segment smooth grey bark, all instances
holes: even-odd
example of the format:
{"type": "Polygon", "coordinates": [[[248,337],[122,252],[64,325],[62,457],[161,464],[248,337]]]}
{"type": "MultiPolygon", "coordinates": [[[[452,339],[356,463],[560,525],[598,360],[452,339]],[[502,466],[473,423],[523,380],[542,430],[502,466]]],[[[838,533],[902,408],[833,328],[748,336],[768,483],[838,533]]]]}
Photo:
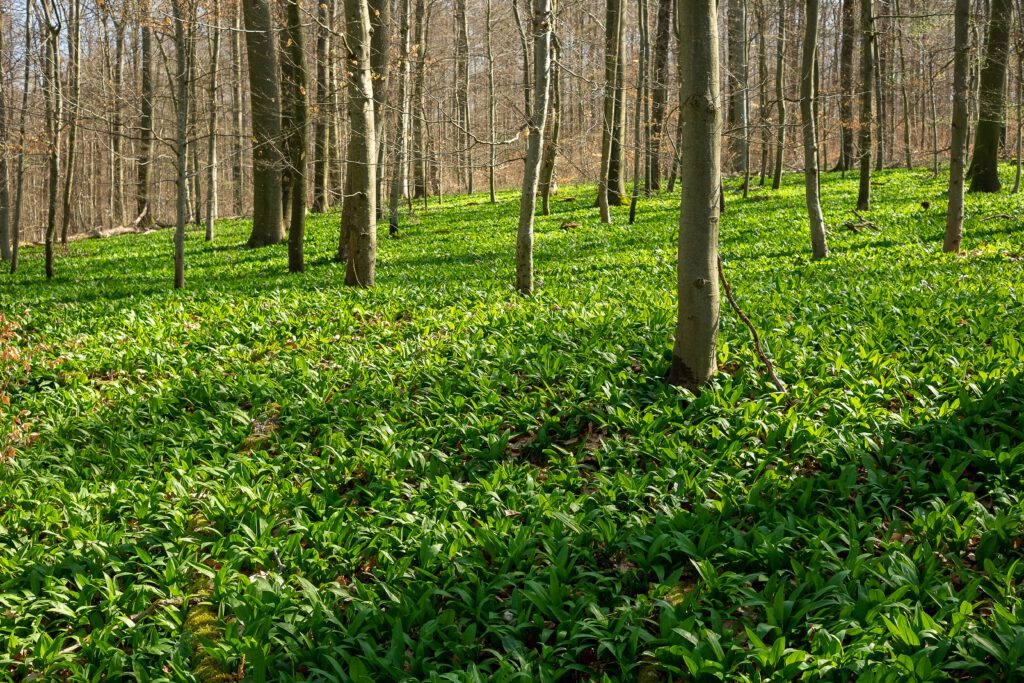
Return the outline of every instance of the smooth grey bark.
{"type": "Polygon", "coordinates": [[[697,393],[717,371],[717,336],[719,325],[719,283],[717,275],[721,174],[721,107],[716,0],[677,0],[678,54],[680,65],[680,115],[683,121],[680,154],[681,165],[687,173],[683,186],[679,222],[677,276],[678,303],[676,331],[668,382],[697,393]]]}
{"type": "Polygon", "coordinates": [[[534,292],[533,237],[534,223],[545,127],[549,105],[549,89],[551,74],[552,0],[533,0],[532,22],[533,44],[533,83],[532,114],[528,122],[529,139],[527,153],[525,158],[517,235],[516,258],[516,287],[520,294],[529,295],[534,292]]]}
{"type": "Polygon", "coordinates": [[[370,287],[374,285],[376,253],[376,178],[377,145],[375,132],[374,91],[372,80],[370,36],[370,14],[367,0],[345,0],[347,80],[348,86],[348,113],[350,124],[345,192],[342,215],[342,233],[347,243],[347,267],[345,284],[351,286],[370,287]]]}
{"type": "Polygon", "coordinates": [[[405,169],[409,132],[409,98],[410,56],[410,26],[411,0],[399,0],[399,65],[398,106],[396,122],[395,147],[391,180],[389,210],[389,234],[396,237],[399,232],[399,208],[404,188],[405,169]]]}
{"type": "Polygon", "coordinates": [[[74,190],[78,127],[81,93],[81,5],[79,0],[72,0],[69,4],[69,18],[68,42],[69,72],[68,76],[70,92],[69,113],[66,126],[68,131],[65,164],[61,216],[61,243],[66,249],[72,217],[72,195],[74,190]]]}
{"type": "Polygon", "coordinates": [[[643,107],[647,76],[647,47],[649,39],[648,33],[648,7],[647,0],[639,0],[638,12],[639,16],[639,61],[637,73],[637,83],[634,114],[634,128],[633,185],[630,200],[629,216],[628,221],[630,225],[635,223],[641,177],[641,162],[647,157],[642,153],[643,107]]]}
{"type": "Polygon", "coordinates": [[[541,213],[546,216],[550,214],[550,201],[551,195],[557,192],[557,182],[555,178],[555,171],[558,152],[561,127],[561,72],[560,68],[561,50],[558,38],[553,29],[551,42],[552,46],[552,53],[549,102],[550,110],[548,120],[545,124],[545,140],[543,156],[540,171],[539,191],[541,196],[541,213]]]}
{"type": "Polygon", "coordinates": [[[25,54],[22,87],[22,97],[19,118],[18,151],[16,170],[16,182],[14,211],[12,225],[12,245],[10,267],[10,273],[17,273],[19,262],[20,244],[24,189],[26,130],[31,67],[32,43],[33,30],[32,23],[32,16],[33,2],[25,2],[25,54]]]}
{"type": "Polygon", "coordinates": [[[218,124],[219,69],[221,45],[221,29],[219,25],[219,16],[214,15],[214,24],[209,27],[210,75],[207,94],[209,103],[207,153],[207,197],[205,223],[205,240],[211,242],[214,238],[215,221],[218,216],[218,155],[217,150],[218,124]]]}
{"type": "Polygon", "coordinates": [[[413,118],[413,160],[413,198],[426,200],[428,195],[427,178],[427,145],[425,89],[426,55],[429,17],[425,0],[416,0],[415,9],[415,33],[413,39],[414,69],[412,102],[413,118]]]}
{"type": "Polygon", "coordinates": [[[46,44],[44,78],[45,104],[45,118],[47,137],[47,159],[48,173],[47,194],[48,198],[45,237],[45,270],[47,280],[52,279],[54,273],[53,250],[58,214],[62,104],[61,98],[60,35],[62,28],[58,9],[55,0],[41,0],[46,44]]]}
{"type": "Polygon", "coordinates": [[[285,0],[286,18],[286,49],[282,57],[286,60],[285,103],[289,111],[288,149],[290,154],[289,163],[291,178],[291,205],[288,250],[289,272],[296,273],[304,271],[304,238],[306,217],[308,129],[309,117],[307,94],[307,71],[305,59],[305,42],[299,0],[285,0]]]}
{"type": "Polygon", "coordinates": [[[805,0],[805,29],[802,58],[800,98],[804,155],[805,199],[808,212],[812,250],[812,257],[816,260],[828,257],[824,220],[820,203],[819,180],[819,166],[816,121],[816,85],[815,81],[818,21],[819,15],[818,0],[805,0]]]}
{"type": "Polygon", "coordinates": [[[601,223],[611,223],[610,207],[612,196],[610,172],[612,163],[616,107],[616,90],[619,41],[623,13],[621,0],[607,0],[606,9],[606,29],[604,79],[604,89],[601,160],[597,200],[601,223]]]}
{"type": "Polygon", "coordinates": [[[469,54],[466,0],[455,0],[455,13],[456,33],[455,56],[456,84],[455,94],[456,98],[456,116],[458,128],[457,134],[460,162],[460,173],[468,194],[473,194],[472,144],[469,98],[469,54]]]}
{"type": "Polygon", "coordinates": [[[488,66],[488,122],[489,150],[488,173],[489,200],[492,204],[496,202],[496,184],[497,144],[495,139],[496,131],[496,105],[494,71],[494,58],[492,40],[492,0],[486,0],[486,55],[488,66]]]}
{"type": "Polygon", "coordinates": [[[839,158],[835,170],[844,172],[851,169],[854,163],[853,100],[854,96],[853,73],[853,58],[855,48],[858,18],[857,9],[857,0],[842,0],[841,18],[842,16],[840,58],[839,110],[841,142],[839,158]]]}
{"type": "Polygon", "coordinates": [[[232,97],[234,132],[233,141],[234,149],[232,157],[233,202],[235,215],[240,216],[244,213],[243,185],[244,179],[243,167],[244,161],[245,139],[243,103],[242,51],[241,38],[243,31],[242,6],[240,2],[235,13],[231,43],[232,47],[232,76],[233,80],[232,97]]]}
{"type": "Polygon", "coordinates": [[[953,111],[951,126],[950,174],[949,180],[947,217],[943,248],[945,252],[958,252],[962,243],[963,233],[966,143],[968,136],[968,81],[970,65],[969,23],[970,13],[970,0],[956,0],[954,14],[954,56],[953,111]]]}
{"type": "Polygon", "coordinates": [[[861,103],[859,123],[859,162],[860,172],[857,208],[861,211],[869,211],[871,206],[872,140],[874,121],[873,93],[875,77],[874,72],[875,68],[873,46],[875,39],[872,0],[861,0],[861,103]]]}
{"type": "Polygon", "coordinates": [[[625,40],[627,15],[624,3],[619,0],[618,41],[616,52],[616,66],[614,96],[614,110],[612,136],[612,146],[608,174],[608,194],[610,205],[619,206],[628,202],[625,182],[626,176],[625,147],[626,117],[625,79],[625,68],[627,57],[625,40]]]}
{"type": "Polygon", "coordinates": [[[655,45],[653,55],[651,93],[650,153],[649,157],[650,179],[650,190],[657,192],[661,190],[661,168],[662,140],[664,133],[668,96],[670,39],[673,33],[672,18],[672,7],[675,0],[658,0],[657,23],[655,30],[655,45]]]}
{"type": "Polygon", "coordinates": [[[153,222],[151,202],[151,186],[153,159],[154,125],[154,98],[152,29],[149,24],[149,2],[143,2],[141,8],[142,13],[140,32],[140,61],[141,79],[140,102],[139,139],[136,185],[136,209],[140,226],[149,227],[153,222]]]}
{"type": "MultiPolygon", "coordinates": [[[[11,260],[10,204],[8,154],[9,150],[8,145],[7,116],[6,108],[5,89],[0,85],[0,260],[6,263],[11,260]]],[[[3,31],[0,29],[0,55],[4,55],[4,40],[3,31]]],[[[0,19],[4,16],[0,13],[0,19]]]]}
{"type": "Polygon", "coordinates": [[[976,126],[972,160],[968,172],[971,192],[996,193],[1002,188],[998,172],[998,154],[1005,121],[1006,93],[1006,77],[1010,36],[1013,14],[1013,0],[992,0],[986,45],[986,52],[980,75],[979,116],[976,126]]]}
{"type": "Polygon", "coordinates": [[[123,18],[113,18],[115,54],[113,64],[113,104],[110,121],[110,145],[112,165],[111,190],[112,212],[112,222],[119,227],[125,223],[124,170],[124,160],[123,145],[124,141],[123,120],[123,96],[124,50],[126,23],[123,18]]]}
{"type": "MultiPolygon", "coordinates": [[[[391,25],[391,8],[392,0],[368,0],[371,33],[370,54],[374,103],[374,115],[376,138],[376,162],[378,170],[385,168],[385,159],[387,135],[385,117],[388,106],[390,59],[391,25]]],[[[376,175],[375,196],[375,205],[378,219],[382,219],[385,206],[383,185],[386,174],[379,171],[376,175]]]]}
{"type": "Polygon", "coordinates": [[[174,289],[184,288],[184,251],[185,229],[188,211],[187,179],[187,144],[190,98],[190,80],[189,49],[190,39],[186,34],[182,0],[171,0],[172,16],[174,31],[177,100],[175,149],[176,153],[176,224],[174,236],[174,289]]]}
{"type": "Polygon", "coordinates": [[[775,80],[775,91],[778,123],[776,145],[776,154],[773,172],[772,188],[777,190],[781,187],[786,137],[786,131],[785,76],[786,22],[786,0],[778,0],[779,23],[778,28],[775,80]]]}
{"type": "Polygon", "coordinates": [[[281,94],[277,44],[275,39],[269,0],[243,0],[243,12],[249,69],[250,95],[252,117],[253,163],[252,183],[253,187],[253,225],[247,246],[258,247],[279,243],[284,239],[282,216],[282,171],[285,165],[281,146],[282,136],[281,94]]]}
{"type": "Polygon", "coordinates": [[[747,13],[746,0],[729,0],[728,12],[729,96],[728,124],[730,131],[732,169],[746,175],[749,168],[749,142],[748,137],[749,121],[747,27],[747,13]]]}
{"type": "Polygon", "coordinates": [[[897,27],[895,40],[899,67],[899,76],[903,133],[904,155],[904,164],[908,171],[913,168],[911,133],[909,93],[906,83],[908,74],[906,64],[903,30],[900,21],[902,13],[899,0],[894,0],[895,22],[897,27]]]}
{"type": "Polygon", "coordinates": [[[317,14],[317,36],[315,52],[315,84],[314,89],[315,113],[314,122],[313,197],[311,209],[314,213],[322,213],[329,207],[329,146],[337,142],[330,139],[329,115],[330,105],[330,84],[328,83],[331,27],[331,17],[330,0],[319,0],[317,14]]]}

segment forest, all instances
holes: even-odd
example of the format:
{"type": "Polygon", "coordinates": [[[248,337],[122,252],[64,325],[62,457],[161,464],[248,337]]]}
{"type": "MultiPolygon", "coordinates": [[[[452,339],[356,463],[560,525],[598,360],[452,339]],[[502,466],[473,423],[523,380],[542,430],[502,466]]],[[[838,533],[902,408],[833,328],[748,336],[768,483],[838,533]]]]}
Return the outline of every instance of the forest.
{"type": "Polygon", "coordinates": [[[1019,0],[52,0],[0,0],[0,681],[270,682],[531,681],[1024,681],[1024,428],[1024,4],[1019,0]]]}

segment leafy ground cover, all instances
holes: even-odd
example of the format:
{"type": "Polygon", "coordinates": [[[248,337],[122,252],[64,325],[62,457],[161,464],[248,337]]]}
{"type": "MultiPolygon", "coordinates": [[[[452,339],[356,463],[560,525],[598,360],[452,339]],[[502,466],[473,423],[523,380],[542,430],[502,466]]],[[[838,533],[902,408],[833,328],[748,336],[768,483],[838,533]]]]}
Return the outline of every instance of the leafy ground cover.
{"type": "Polygon", "coordinates": [[[45,282],[38,250],[27,250],[22,273],[0,281],[0,677],[16,680],[262,681],[849,680],[1019,679],[1024,673],[1024,610],[1021,603],[1024,465],[1024,204],[1020,196],[968,197],[966,256],[942,255],[943,183],[920,171],[879,174],[872,229],[846,230],[856,179],[822,178],[833,257],[810,263],[800,177],[743,201],[731,193],[722,233],[726,271],[791,392],[782,396],[761,375],[745,329],[727,309],[721,325],[721,374],[698,398],[664,385],[674,321],[675,197],[644,202],[638,224],[599,226],[589,188],[564,188],[552,216],[538,220],[539,295],[525,300],[512,292],[516,197],[454,199],[420,212],[398,240],[381,239],[377,289],[345,289],[342,267],[331,262],[337,217],[312,219],[307,275],[287,275],[285,246],[247,251],[245,222],[223,222],[213,246],[194,233],[187,242],[187,291],[170,292],[170,233],[74,243],[52,283],[45,282]]]}

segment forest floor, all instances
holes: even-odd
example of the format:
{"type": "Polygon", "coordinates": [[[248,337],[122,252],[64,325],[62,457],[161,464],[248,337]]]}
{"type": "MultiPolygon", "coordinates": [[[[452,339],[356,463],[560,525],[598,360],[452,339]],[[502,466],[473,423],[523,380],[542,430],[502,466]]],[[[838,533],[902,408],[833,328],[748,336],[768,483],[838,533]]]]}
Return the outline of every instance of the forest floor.
{"type": "Polygon", "coordinates": [[[591,188],[565,188],[537,229],[538,295],[524,300],[512,291],[516,196],[457,198],[419,210],[398,239],[380,238],[376,289],[344,288],[343,266],[333,263],[337,216],[311,217],[306,275],[286,274],[286,245],[247,251],[245,221],[222,221],[212,245],[189,233],[185,292],[172,292],[170,231],[73,243],[46,283],[40,249],[27,249],[21,272],[0,281],[0,679],[185,681],[392,680],[850,680],[1020,679],[1024,672],[1024,259],[1024,195],[969,196],[964,256],[941,254],[945,180],[920,170],[878,174],[870,226],[850,230],[857,177],[822,177],[832,257],[811,263],[801,177],[788,177],[781,192],[757,189],[744,201],[729,188],[721,236],[725,268],[740,304],[758,327],[789,393],[777,393],[762,374],[746,328],[723,304],[719,375],[698,398],[664,385],[675,321],[676,196],[642,201],[636,226],[617,208],[614,226],[599,225],[591,188]]]}

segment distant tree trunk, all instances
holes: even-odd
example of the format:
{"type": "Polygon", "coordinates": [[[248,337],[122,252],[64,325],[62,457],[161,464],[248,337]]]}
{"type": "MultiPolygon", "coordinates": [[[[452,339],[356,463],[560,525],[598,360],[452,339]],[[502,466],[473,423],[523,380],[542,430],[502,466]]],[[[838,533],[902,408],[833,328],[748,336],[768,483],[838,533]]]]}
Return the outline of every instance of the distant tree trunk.
{"type": "Polygon", "coordinates": [[[761,151],[759,169],[759,186],[764,188],[768,171],[768,165],[771,154],[770,106],[768,94],[767,19],[764,0],[760,0],[757,4],[758,42],[758,62],[759,118],[761,151]]]}
{"type": "Polygon", "coordinates": [[[871,207],[872,138],[872,131],[874,124],[874,110],[872,98],[874,83],[874,55],[873,51],[874,35],[872,0],[861,0],[861,106],[859,123],[860,135],[860,172],[857,208],[861,211],[868,211],[871,207]]]}
{"type": "Polygon", "coordinates": [[[779,20],[776,61],[775,88],[778,123],[776,145],[776,154],[774,167],[772,188],[777,190],[781,187],[786,135],[785,77],[785,66],[784,57],[786,46],[786,0],[778,0],[779,20]]]}
{"type": "Polygon", "coordinates": [[[998,172],[998,154],[1005,121],[1006,93],[1006,79],[1010,34],[1013,12],[1013,0],[992,0],[991,13],[988,29],[985,58],[980,77],[979,116],[975,132],[974,151],[968,174],[970,178],[970,191],[994,193],[1000,190],[1001,184],[998,172]]]}
{"type": "Polygon", "coordinates": [[[818,19],[819,15],[818,0],[805,0],[805,30],[802,59],[800,96],[804,154],[805,196],[809,219],[813,259],[818,260],[828,256],[824,221],[820,204],[818,151],[816,121],[816,90],[815,83],[818,19]]]}
{"type": "Polygon", "coordinates": [[[935,79],[933,62],[931,57],[929,64],[928,83],[931,114],[932,143],[933,153],[933,175],[938,178],[939,172],[939,144],[938,121],[935,90],[935,79]]]}
{"type": "Polygon", "coordinates": [[[947,220],[943,248],[945,252],[959,252],[963,235],[964,199],[964,177],[965,147],[968,136],[968,77],[970,57],[969,26],[971,0],[956,0],[954,15],[954,65],[953,110],[951,130],[950,173],[948,196],[947,220]]]}
{"type": "Polygon", "coordinates": [[[488,125],[489,147],[488,178],[489,200],[492,204],[496,202],[496,169],[497,161],[496,124],[496,105],[494,75],[494,59],[492,41],[492,25],[491,21],[492,7],[492,0],[486,0],[486,52],[488,67],[488,125]]]}
{"type": "MultiPolygon", "coordinates": [[[[369,13],[371,26],[371,50],[370,54],[374,103],[374,117],[376,137],[376,169],[384,169],[387,137],[387,128],[385,120],[388,103],[388,95],[391,25],[391,8],[392,0],[368,0],[369,13]]],[[[377,172],[375,183],[375,207],[377,219],[383,219],[383,212],[386,205],[384,198],[384,179],[387,174],[383,172],[377,172]]]]}
{"type": "Polygon", "coordinates": [[[529,57],[530,53],[526,29],[519,8],[519,4],[520,0],[511,0],[513,16],[517,27],[520,39],[522,58],[522,65],[524,108],[524,115],[527,121],[532,117],[531,88],[531,81],[530,76],[531,70],[529,57]]]}
{"type": "Polygon", "coordinates": [[[68,137],[66,154],[61,217],[61,242],[66,248],[72,216],[71,198],[74,190],[76,157],[81,90],[81,6],[79,0],[72,0],[69,4],[69,17],[68,48],[69,62],[70,110],[67,123],[68,137]]]}
{"type": "Polygon", "coordinates": [[[749,167],[748,114],[749,110],[748,102],[747,14],[746,0],[729,0],[728,13],[729,87],[730,100],[728,115],[732,153],[732,169],[746,175],[749,167]]]}
{"type": "Polygon", "coordinates": [[[552,29],[552,36],[551,40],[553,56],[550,69],[550,110],[548,120],[545,124],[545,129],[551,131],[546,136],[540,172],[539,190],[541,195],[542,215],[550,215],[550,198],[552,194],[557,193],[557,182],[555,178],[555,172],[561,125],[561,73],[560,69],[561,51],[559,40],[552,29]]]}
{"type": "Polygon", "coordinates": [[[370,26],[370,14],[367,0],[345,0],[346,30],[346,55],[348,90],[348,112],[351,129],[348,148],[345,198],[342,214],[342,233],[348,237],[348,262],[345,284],[351,286],[370,287],[374,285],[376,250],[376,171],[377,147],[375,131],[374,96],[371,67],[370,26]]]}
{"type": "Polygon", "coordinates": [[[841,142],[840,155],[835,170],[844,172],[851,169],[854,155],[853,132],[853,58],[856,39],[857,13],[857,0],[842,0],[842,29],[840,55],[840,85],[839,108],[841,127],[841,142]]]}
{"type": "Polygon", "coordinates": [[[638,12],[639,16],[639,61],[637,73],[637,83],[634,116],[634,139],[633,187],[630,199],[629,220],[630,225],[635,223],[636,213],[639,196],[639,188],[641,181],[641,163],[644,156],[642,152],[643,106],[647,75],[647,46],[649,42],[648,29],[648,7],[647,0],[639,0],[638,12]]]}
{"type": "Polygon", "coordinates": [[[897,27],[895,39],[899,66],[900,92],[902,112],[902,118],[904,153],[904,165],[910,171],[913,167],[911,132],[911,117],[908,88],[906,82],[908,74],[905,57],[904,39],[901,21],[902,14],[899,0],[894,0],[894,9],[896,16],[894,20],[897,27]]]}
{"type": "MultiPolygon", "coordinates": [[[[882,47],[879,38],[879,33],[873,23],[871,47],[874,52],[875,67],[874,71],[875,79],[875,91],[877,102],[877,114],[874,119],[877,129],[877,134],[875,138],[876,149],[875,162],[875,169],[880,171],[884,168],[887,148],[886,141],[886,129],[887,103],[883,82],[887,67],[887,63],[883,58],[882,47]]],[[[884,0],[880,1],[884,7],[884,0]]]]}
{"type": "Polygon", "coordinates": [[[304,272],[304,239],[306,212],[306,162],[308,146],[307,134],[309,121],[307,94],[307,70],[305,60],[305,44],[299,0],[286,0],[286,41],[287,49],[283,56],[287,61],[286,73],[290,76],[285,83],[286,105],[289,110],[290,129],[286,133],[290,139],[288,145],[290,152],[289,164],[291,169],[291,209],[288,252],[290,273],[304,272]]]}
{"type": "MultiPolygon", "coordinates": [[[[191,38],[186,33],[185,23],[187,18],[183,15],[182,0],[171,0],[172,16],[176,57],[176,71],[175,76],[177,92],[176,129],[176,227],[174,237],[174,289],[184,288],[184,251],[185,229],[188,214],[187,177],[187,144],[189,113],[191,88],[189,83],[191,71],[189,63],[191,38]]],[[[188,33],[195,31],[190,22],[188,33]]]]}
{"type": "Polygon", "coordinates": [[[45,117],[47,136],[48,188],[47,219],[45,237],[45,268],[47,280],[54,276],[53,249],[58,213],[62,103],[61,93],[60,40],[61,24],[56,0],[41,0],[41,5],[44,16],[44,27],[46,38],[46,63],[44,73],[45,99],[45,117]]]}
{"type": "Polygon", "coordinates": [[[140,32],[141,36],[140,62],[141,76],[139,139],[136,192],[137,206],[137,214],[141,226],[148,227],[153,224],[151,201],[151,182],[153,161],[154,123],[154,96],[152,30],[150,23],[148,2],[143,2],[140,32]]]}
{"type": "Polygon", "coordinates": [[[626,174],[625,157],[626,107],[625,92],[625,65],[628,57],[625,45],[625,26],[627,19],[622,0],[618,0],[620,10],[617,24],[619,28],[616,56],[616,67],[614,97],[614,110],[612,136],[612,147],[608,174],[609,178],[608,186],[609,202],[616,207],[628,202],[625,183],[626,174]]]}
{"type": "MultiPolygon", "coordinates": [[[[5,89],[0,86],[0,259],[7,264],[11,259],[10,206],[8,155],[8,139],[5,89]]],[[[5,53],[3,30],[0,30],[0,56],[5,53]]]]}
{"type": "Polygon", "coordinates": [[[10,268],[12,274],[16,273],[18,268],[21,236],[25,163],[26,129],[31,68],[32,42],[33,31],[32,20],[32,10],[34,2],[25,2],[25,56],[23,70],[22,93],[21,108],[19,114],[19,127],[14,214],[12,224],[12,246],[10,268]]]}
{"type": "Polygon", "coordinates": [[[455,0],[456,46],[455,68],[456,72],[456,117],[458,124],[459,169],[468,194],[473,194],[472,144],[469,99],[469,56],[466,0],[455,0]]]}
{"type": "Polygon", "coordinates": [[[658,192],[661,190],[661,165],[662,143],[668,99],[668,85],[670,77],[668,67],[670,39],[673,31],[672,20],[672,7],[674,0],[658,0],[657,22],[653,60],[653,79],[651,91],[651,122],[650,127],[651,141],[649,165],[651,190],[658,192]]]}
{"type": "Polygon", "coordinates": [[[622,0],[607,0],[606,13],[606,35],[604,75],[605,79],[602,130],[601,168],[598,189],[598,203],[601,223],[611,223],[610,206],[613,202],[610,173],[612,164],[616,107],[617,73],[620,42],[619,37],[622,20],[622,0]]]}
{"type": "Polygon", "coordinates": [[[214,24],[209,27],[210,35],[209,45],[210,51],[210,78],[208,92],[209,110],[208,119],[207,166],[207,197],[205,223],[206,223],[205,240],[212,241],[214,237],[214,224],[218,214],[218,157],[217,153],[218,123],[219,61],[221,46],[221,30],[219,24],[219,15],[214,14],[214,24]]]}
{"type": "Polygon", "coordinates": [[[389,234],[396,237],[399,232],[399,206],[401,202],[404,182],[409,123],[409,106],[410,46],[410,26],[411,0],[399,0],[399,75],[398,106],[396,122],[395,149],[390,191],[389,224],[389,234]]]}
{"type": "Polygon", "coordinates": [[[111,158],[113,163],[112,174],[112,221],[114,225],[120,226],[125,224],[124,179],[124,159],[123,144],[124,140],[122,111],[124,95],[123,80],[124,66],[125,18],[114,18],[114,27],[115,55],[113,66],[113,94],[114,102],[111,114],[111,158]]]}
{"type": "Polygon", "coordinates": [[[269,0],[242,0],[249,70],[253,149],[253,226],[248,242],[249,248],[279,243],[284,239],[281,198],[282,192],[281,175],[284,164],[281,146],[281,95],[277,47],[274,33],[269,0]]]}
{"type": "Polygon", "coordinates": [[[681,79],[680,96],[683,138],[680,150],[681,166],[688,171],[683,187],[679,222],[677,275],[678,315],[669,382],[695,392],[708,382],[717,370],[717,335],[719,324],[718,238],[721,183],[721,124],[717,16],[715,0],[677,0],[678,46],[681,79]]]}
{"type": "Polygon", "coordinates": [[[531,295],[534,289],[533,246],[534,221],[545,125],[548,111],[551,70],[552,9],[550,0],[533,0],[532,22],[533,40],[533,83],[532,114],[528,123],[529,136],[527,153],[525,159],[519,215],[516,256],[516,288],[522,295],[531,295]]]}
{"type": "Polygon", "coordinates": [[[1022,101],[1022,86],[1024,86],[1024,51],[1019,44],[1016,51],[1017,55],[1017,67],[1015,76],[1016,84],[1016,134],[1015,171],[1014,182],[1011,193],[1016,194],[1020,190],[1022,175],[1024,168],[1024,160],[1021,155],[1024,151],[1024,140],[1021,135],[1024,131],[1024,101],[1022,101]]]}
{"type": "Polygon", "coordinates": [[[235,14],[234,27],[232,34],[232,78],[233,82],[232,97],[232,102],[234,129],[234,150],[232,162],[233,195],[234,211],[235,215],[240,216],[244,214],[243,184],[244,180],[243,168],[246,132],[244,128],[243,103],[242,54],[241,37],[243,33],[242,5],[240,1],[235,14]]]}
{"type": "Polygon", "coordinates": [[[315,90],[314,161],[313,199],[311,209],[314,213],[323,213],[328,209],[329,183],[329,146],[338,142],[330,139],[329,135],[330,85],[328,81],[328,63],[330,56],[331,12],[329,0],[319,0],[317,14],[317,30],[315,72],[315,90]]]}
{"type": "Polygon", "coordinates": [[[428,20],[425,0],[416,0],[415,11],[416,22],[413,51],[415,55],[412,104],[413,114],[413,196],[417,199],[426,199],[428,193],[427,182],[426,112],[425,99],[425,81],[428,20]]]}

